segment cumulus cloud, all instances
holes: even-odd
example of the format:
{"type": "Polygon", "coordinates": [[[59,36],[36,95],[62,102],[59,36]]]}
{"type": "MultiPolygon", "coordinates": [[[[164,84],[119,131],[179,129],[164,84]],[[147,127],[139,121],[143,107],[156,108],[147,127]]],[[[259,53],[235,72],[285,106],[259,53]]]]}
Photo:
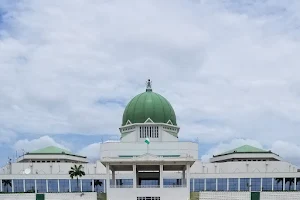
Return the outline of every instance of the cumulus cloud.
{"type": "Polygon", "coordinates": [[[100,147],[101,143],[94,143],[92,144],[91,144],[83,148],[79,151],[78,152],[79,155],[87,156],[87,158],[91,161],[95,161],[100,159],[100,147]]]}
{"type": "Polygon", "coordinates": [[[13,148],[17,151],[22,152],[23,150],[26,152],[34,151],[35,150],[49,146],[54,146],[59,147],[64,149],[69,150],[67,147],[60,143],[56,141],[52,138],[48,136],[43,136],[39,138],[31,140],[26,139],[22,140],[18,140],[13,146],[13,148]]]}
{"type": "Polygon", "coordinates": [[[299,12],[300,6],[299,1],[245,1],[241,3],[237,1],[136,1],[117,1],[69,0],[59,1],[22,0],[18,1],[4,1],[0,14],[0,95],[0,126],[5,130],[12,130],[17,133],[28,133],[47,135],[64,133],[97,134],[117,134],[125,104],[134,96],[145,89],[144,81],[149,78],[153,79],[153,89],[170,100],[175,109],[181,130],[180,137],[186,139],[198,138],[207,144],[218,143],[236,138],[250,138],[270,147],[275,141],[284,140],[290,142],[299,141],[300,121],[299,53],[300,49],[299,12]]]}

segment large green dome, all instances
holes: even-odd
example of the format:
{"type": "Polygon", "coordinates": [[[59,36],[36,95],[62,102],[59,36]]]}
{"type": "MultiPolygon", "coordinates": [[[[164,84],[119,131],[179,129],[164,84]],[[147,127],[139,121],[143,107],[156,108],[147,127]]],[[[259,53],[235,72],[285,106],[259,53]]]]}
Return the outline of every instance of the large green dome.
{"type": "Polygon", "coordinates": [[[152,91],[151,86],[150,80],[148,80],[146,92],[140,94],[134,97],[127,105],[123,114],[122,127],[126,124],[128,120],[132,123],[143,123],[149,118],[155,123],[168,123],[169,119],[173,125],[177,125],[176,122],[176,116],[174,110],[168,100],[162,96],[152,91]]]}

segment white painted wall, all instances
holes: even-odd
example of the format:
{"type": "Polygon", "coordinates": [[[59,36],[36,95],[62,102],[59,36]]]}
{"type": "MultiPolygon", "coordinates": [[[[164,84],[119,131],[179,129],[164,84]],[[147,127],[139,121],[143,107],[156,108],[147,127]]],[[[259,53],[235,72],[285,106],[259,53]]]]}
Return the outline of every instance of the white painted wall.
{"type": "MultiPolygon", "coordinates": [[[[97,193],[46,193],[45,196],[45,200],[97,200],[97,193]],[[84,195],[81,195],[82,194],[84,195]]],[[[36,198],[36,194],[0,194],[0,199],[3,200],[35,200],[36,198]]]]}
{"type": "Polygon", "coordinates": [[[97,193],[93,192],[94,193],[88,192],[90,193],[46,193],[45,196],[45,200],[97,200],[97,193]]]}
{"type": "MultiPolygon", "coordinates": [[[[182,155],[184,156],[189,155],[196,159],[198,158],[198,143],[188,142],[151,142],[149,146],[149,152],[150,154],[159,155],[182,155]]],[[[102,144],[101,149],[101,158],[108,157],[119,157],[120,155],[125,156],[129,155],[130,156],[135,156],[142,155],[147,153],[147,145],[143,142],[134,142],[136,143],[128,142],[121,142],[123,143],[116,142],[112,142],[110,143],[106,143],[102,144]]]]}
{"type": "Polygon", "coordinates": [[[148,196],[153,197],[160,197],[160,200],[188,200],[190,195],[190,193],[187,188],[134,188],[110,188],[108,193],[107,200],[130,200],[137,199],[137,197],[144,197],[148,196]]]}
{"type": "Polygon", "coordinates": [[[0,199],[3,200],[34,200],[36,199],[36,195],[34,194],[0,194],[0,199]]]}
{"type": "Polygon", "coordinates": [[[200,200],[250,200],[251,198],[251,193],[249,192],[200,192],[199,197],[200,200]]]}
{"type": "Polygon", "coordinates": [[[300,198],[300,192],[261,192],[260,195],[260,200],[299,200],[300,198]]]}

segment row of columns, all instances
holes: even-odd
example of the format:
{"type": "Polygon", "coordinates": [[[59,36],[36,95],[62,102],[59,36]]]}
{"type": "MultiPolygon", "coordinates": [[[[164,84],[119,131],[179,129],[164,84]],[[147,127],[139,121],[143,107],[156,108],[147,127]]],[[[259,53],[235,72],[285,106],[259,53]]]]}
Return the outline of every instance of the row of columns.
{"type": "MultiPolygon", "coordinates": [[[[187,188],[190,189],[190,164],[186,165],[182,172],[182,183],[184,186],[185,184],[187,188]]],[[[135,164],[132,165],[133,171],[133,188],[137,188],[138,183],[137,170],[137,165],[135,164]]],[[[163,188],[163,166],[165,165],[160,164],[159,167],[159,182],[160,188],[163,188]]],[[[110,166],[108,163],[106,166],[106,177],[107,189],[110,188],[110,166]]],[[[112,168],[112,181],[114,188],[116,185],[116,181],[115,172],[112,168]]]]}

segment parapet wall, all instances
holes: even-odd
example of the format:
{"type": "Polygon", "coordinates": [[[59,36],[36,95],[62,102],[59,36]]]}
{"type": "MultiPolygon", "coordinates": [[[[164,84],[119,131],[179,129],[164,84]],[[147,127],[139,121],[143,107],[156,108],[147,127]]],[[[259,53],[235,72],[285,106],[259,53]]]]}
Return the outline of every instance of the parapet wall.
{"type": "Polygon", "coordinates": [[[4,194],[0,194],[0,199],[3,200],[97,200],[97,193],[95,192],[91,192],[87,193],[47,193],[43,195],[44,197],[39,196],[38,198],[37,195],[33,193],[20,193],[4,194]]]}

